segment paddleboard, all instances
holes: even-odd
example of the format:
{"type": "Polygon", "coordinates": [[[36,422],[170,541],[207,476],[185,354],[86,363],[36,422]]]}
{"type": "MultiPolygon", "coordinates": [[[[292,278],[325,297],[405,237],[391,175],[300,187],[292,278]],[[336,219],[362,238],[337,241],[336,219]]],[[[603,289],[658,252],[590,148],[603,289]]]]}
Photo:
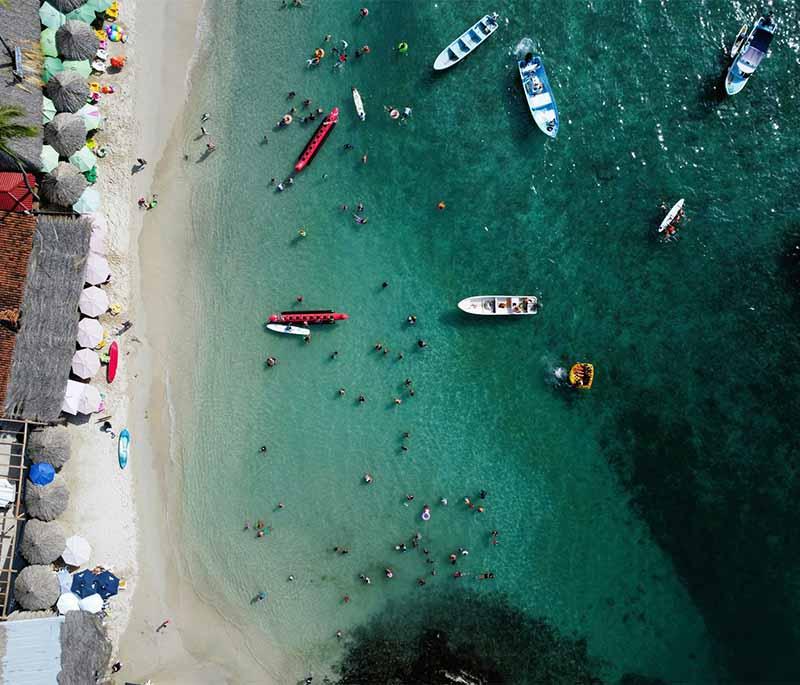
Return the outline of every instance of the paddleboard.
{"type": "Polygon", "coordinates": [[[118,442],[118,459],[120,468],[123,469],[126,467],[128,460],[130,440],[130,434],[127,428],[120,431],[118,442]]]}
{"type": "Polygon", "coordinates": [[[288,324],[276,324],[272,323],[267,325],[267,328],[275,332],[286,334],[301,335],[305,336],[310,335],[310,330],[306,328],[301,327],[288,324]]]}
{"type": "Polygon", "coordinates": [[[746,38],[749,28],[749,24],[743,24],[739,31],[733,44],[732,45],[730,53],[731,58],[734,58],[738,53],[746,38]]]}
{"type": "Polygon", "coordinates": [[[109,361],[107,367],[107,382],[112,383],[116,375],[118,363],[119,350],[118,349],[118,344],[115,340],[110,346],[109,351],[109,361]]]}
{"type": "Polygon", "coordinates": [[[684,200],[682,197],[670,210],[664,219],[661,223],[658,230],[659,233],[664,231],[674,220],[684,206],[684,200]]]}
{"type": "Polygon", "coordinates": [[[365,121],[365,112],[362,99],[360,93],[354,86],[352,89],[352,93],[355,106],[358,116],[361,121],[365,121]]]}

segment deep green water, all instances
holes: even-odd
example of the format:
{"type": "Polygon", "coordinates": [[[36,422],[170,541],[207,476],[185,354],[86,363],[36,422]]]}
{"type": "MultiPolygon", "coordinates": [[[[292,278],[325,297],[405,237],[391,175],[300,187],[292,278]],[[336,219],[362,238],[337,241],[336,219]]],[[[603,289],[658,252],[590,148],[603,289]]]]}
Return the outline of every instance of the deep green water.
{"type": "MultiPolygon", "coordinates": [[[[742,679],[796,680],[798,585],[798,444],[797,309],[781,258],[797,227],[798,19],[795,3],[774,3],[779,29],[772,55],[735,100],[720,97],[725,49],[752,8],[729,2],[496,3],[504,25],[475,55],[441,76],[429,68],[441,47],[492,7],[474,2],[375,2],[362,22],[358,2],[306,0],[306,8],[281,10],[278,2],[217,0],[209,8],[211,45],[195,79],[183,169],[192,186],[192,281],[182,294],[201,331],[194,363],[192,397],[177,401],[192,564],[216,581],[210,596],[220,608],[243,607],[271,643],[318,673],[343,654],[333,634],[379,619],[411,635],[415,621],[456,632],[459,614],[430,612],[452,592],[478,591],[483,612],[502,596],[525,615],[544,618],[563,635],[585,640],[598,674],[612,683],[630,672],[682,683],[742,679]],[[317,123],[272,132],[291,90],[343,115],[328,144],[288,192],[275,194],[267,181],[286,176],[317,123]],[[554,143],[535,129],[521,96],[513,53],[522,37],[531,37],[544,59],[561,112],[561,133],[554,143]],[[300,293],[308,306],[350,312],[350,321],[315,333],[311,345],[263,331],[268,313],[291,308],[300,293]],[[545,302],[541,315],[527,320],[483,321],[459,314],[454,304],[468,294],[533,291],[545,302]],[[599,371],[594,390],[578,398],[553,386],[553,369],[576,359],[592,360],[599,371]],[[660,202],[685,197],[689,221],[679,242],[662,246],[652,239],[660,202]],[[350,43],[350,60],[342,70],[305,68],[305,60],[328,33],[350,43]],[[439,574],[420,589],[415,580],[432,569],[419,551],[394,552],[418,530],[439,574]],[[496,580],[453,579],[446,555],[460,546],[471,552],[457,567],[466,573],[495,572],[496,580]],[[220,149],[207,159],[196,136],[202,110],[220,149]],[[364,97],[368,121],[358,123],[349,93],[355,84],[364,97]],[[274,528],[263,541],[240,529],[259,517],[274,528]],[[389,120],[382,106],[414,107],[405,126],[389,120]],[[487,489],[484,514],[472,513],[461,502],[487,489]],[[365,203],[366,227],[337,208],[365,203]],[[394,407],[405,378],[411,378],[417,394],[394,407]],[[248,601],[262,589],[269,601],[249,609],[248,601]],[[352,50],[366,42],[373,52],[357,61],[352,50]],[[434,508],[429,524],[418,519],[425,502],[434,508]],[[390,50],[401,39],[411,44],[407,56],[390,50]],[[400,452],[402,431],[410,431],[409,452],[400,452]],[[278,367],[264,369],[267,353],[279,357],[278,367]],[[386,357],[372,349],[377,340],[392,349],[386,357]],[[334,544],[352,548],[346,558],[332,553],[334,544]],[[404,325],[409,312],[419,316],[416,329],[404,325]],[[500,545],[490,545],[490,530],[500,530],[500,545]]],[[[481,640],[503,645],[503,628],[494,626],[481,640]]]]}

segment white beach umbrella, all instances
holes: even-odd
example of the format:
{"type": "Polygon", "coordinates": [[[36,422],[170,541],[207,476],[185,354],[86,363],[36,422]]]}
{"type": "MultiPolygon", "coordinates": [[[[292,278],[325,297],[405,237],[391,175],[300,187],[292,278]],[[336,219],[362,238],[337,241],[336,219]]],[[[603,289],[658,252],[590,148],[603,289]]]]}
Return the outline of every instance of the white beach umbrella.
{"type": "Polygon", "coordinates": [[[93,286],[84,289],[81,294],[79,301],[79,309],[84,315],[92,317],[98,317],[107,311],[109,307],[109,299],[105,292],[97,287],[93,286]]]}
{"type": "Polygon", "coordinates": [[[77,381],[69,380],[68,379],[65,397],[62,403],[62,411],[74,415],[78,414],[80,401],[85,391],[86,385],[77,381]]]}
{"type": "Polygon", "coordinates": [[[84,392],[79,401],[78,406],[78,410],[80,413],[87,414],[98,412],[102,404],[102,399],[98,390],[93,386],[85,384],[84,392]]]}
{"type": "Polygon", "coordinates": [[[79,608],[90,613],[97,613],[103,609],[103,599],[99,594],[95,593],[79,600],[79,608]]]}
{"type": "Polygon", "coordinates": [[[91,554],[91,546],[82,536],[74,535],[66,539],[66,546],[64,551],[61,556],[64,562],[72,566],[81,566],[89,561],[91,554]]]}
{"type": "Polygon", "coordinates": [[[94,348],[98,346],[102,340],[104,335],[104,331],[103,327],[97,319],[91,318],[84,318],[79,322],[77,340],[78,344],[82,347],[90,348],[94,348]]]}
{"type": "Polygon", "coordinates": [[[70,611],[80,610],[80,598],[75,594],[71,592],[64,592],[59,598],[56,604],[58,612],[63,615],[70,611]]]}
{"type": "Polygon", "coordinates": [[[111,275],[111,271],[108,262],[105,257],[94,253],[90,253],[86,264],[85,281],[93,285],[98,285],[106,282],[111,275]]]}
{"type": "Polygon", "coordinates": [[[90,251],[95,254],[105,255],[107,251],[106,247],[107,237],[106,231],[98,229],[92,229],[89,245],[90,251]]]}
{"type": "Polygon", "coordinates": [[[71,588],[73,580],[72,576],[66,568],[62,568],[57,572],[57,576],[62,594],[67,593],[71,593],[71,588]]]}
{"type": "Polygon", "coordinates": [[[5,508],[15,500],[16,490],[15,486],[10,483],[7,479],[0,479],[0,508],[5,508]]]}
{"type": "Polygon", "coordinates": [[[73,373],[79,377],[85,379],[89,379],[95,375],[100,369],[100,359],[96,351],[86,348],[82,348],[74,353],[71,366],[73,373]]]}
{"type": "Polygon", "coordinates": [[[101,212],[95,212],[84,215],[84,217],[89,219],[92,231],[99,230],[104,232],[104,233],[108,231],[108,222],[106,216],[101,212]]]}

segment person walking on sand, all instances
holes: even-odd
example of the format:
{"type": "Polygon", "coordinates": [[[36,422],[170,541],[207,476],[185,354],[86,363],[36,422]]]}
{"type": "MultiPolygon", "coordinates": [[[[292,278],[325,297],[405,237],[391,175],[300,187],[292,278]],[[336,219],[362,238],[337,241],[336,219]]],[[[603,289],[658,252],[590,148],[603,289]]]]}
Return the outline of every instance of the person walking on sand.
{"type": "Polygon", "coordinates": [[[216,147],[216,144],[212,141],[208,143],[207,142],[206,149],[207,147],[207,152],[211,152],[215,151],[216,147]]]}
{"type": "Polygon", "coordinates": [[[209,120],[210,118],[210,114],[206,112],[207,113],[203,113],[201,117],[201,123],[203,123],[209,120]]]}
{"type": "Polygon", "coordinates": [[[157,208],[158,204],[158,196],[157,194],[153,194],[153,196],[151,200],[147,205],[147,210],[151,210],[157,208]]]}
{"type": "Polygon", "coordinates": [[[137,163],[140,169],[145,168],[143,167],[147,165],[147,160],[146,160],[142,158],[137,158],[137,163]]]}
{"type": "Polygon", "coordinates": [[[170,619],[166,619],[156,628],[156,632],[159,633],[165,629],[171,622],[171,620],[170,619]]]}

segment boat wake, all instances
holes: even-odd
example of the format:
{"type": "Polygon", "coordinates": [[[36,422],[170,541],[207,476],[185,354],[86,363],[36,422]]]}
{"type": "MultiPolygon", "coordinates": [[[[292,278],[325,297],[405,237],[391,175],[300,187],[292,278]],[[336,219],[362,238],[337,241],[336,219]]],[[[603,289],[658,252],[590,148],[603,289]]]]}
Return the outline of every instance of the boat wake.
{"type": "Polygon", "coordinates": [[[514,49],[513,53],[517,60],[524,58],[526,54],[534,52],[534,40],[528,37],[524,37],[526,38],[521,39],[514,49]]]}

